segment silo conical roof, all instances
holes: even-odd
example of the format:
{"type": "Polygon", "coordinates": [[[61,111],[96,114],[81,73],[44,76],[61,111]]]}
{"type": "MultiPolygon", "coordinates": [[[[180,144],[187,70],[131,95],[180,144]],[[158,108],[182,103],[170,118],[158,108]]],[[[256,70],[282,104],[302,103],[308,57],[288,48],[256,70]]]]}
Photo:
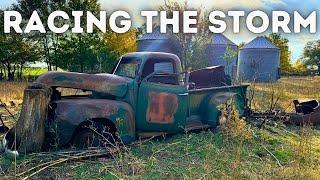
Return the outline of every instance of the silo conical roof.
{"type": "Polygon", "coordinates": [[[152,33],[147,33],[142,35],[137,41],[137,51],[140,52],[163,52],[175,54],[181,58],[182,51],[182,47],[180,43],[174,35],[171,30],[167,28],[167,33],[161,33],[160,30],[160,26],[158,26],[154,28],[152,33]]]}
{"type": "Polygon", "coordinates": [[[224,35],[219,33],[220,34],[213,34],[211,40],[211,44],[216,45],[223,45],[238,46],[234,43],[224,35]]]}
{"type": "Polygon", "coordinates": [[[266,37],[260,36],[258,37],[257,37],[250,42],[248,43],[242,48],[240,49],[280,49],[272,43],[268,40],[267,41],[266,37]]]}

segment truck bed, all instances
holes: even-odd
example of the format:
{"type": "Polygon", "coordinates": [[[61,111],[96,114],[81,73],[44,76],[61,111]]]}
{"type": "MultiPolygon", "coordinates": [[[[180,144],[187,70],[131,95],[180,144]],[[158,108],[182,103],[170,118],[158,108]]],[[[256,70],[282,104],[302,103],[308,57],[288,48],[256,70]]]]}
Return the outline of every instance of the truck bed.
{"type": "Polygon", "coordinates": [[[209,119],[208,115],[209,111],[214,111],[210,108],[216,108],[220,105],[224,104],[228,99],[233,99],[240,116],[244,115],[246,104],[246,93],[248,85],[239,85],[237,86],[228,86],[216,87],[196,89],[189,90],[189,120],[191,121],[196,120],[200,120],[204,122],[209,119]]]}

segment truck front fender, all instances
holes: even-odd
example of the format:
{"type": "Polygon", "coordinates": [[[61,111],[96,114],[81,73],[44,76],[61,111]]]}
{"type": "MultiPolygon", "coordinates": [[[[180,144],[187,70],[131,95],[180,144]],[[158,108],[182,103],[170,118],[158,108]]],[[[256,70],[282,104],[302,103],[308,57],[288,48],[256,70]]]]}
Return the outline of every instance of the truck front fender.
{"type": "Polygon", "coordinates": [[[59,141],[59,144],[66,144],[71,140],[74,133],[77,127],[82,123],[91,120],[95,119],[106,120],[110,121],[114,124],[121,139],[126,143],[127,143],[135,139],[135,125],[134,112],[131,106],[127,103],[119,101],[100,99],[65,99],[65,100],[54,101],[55,107],[55,120],[53,124],[55,124],[59,141]]]}

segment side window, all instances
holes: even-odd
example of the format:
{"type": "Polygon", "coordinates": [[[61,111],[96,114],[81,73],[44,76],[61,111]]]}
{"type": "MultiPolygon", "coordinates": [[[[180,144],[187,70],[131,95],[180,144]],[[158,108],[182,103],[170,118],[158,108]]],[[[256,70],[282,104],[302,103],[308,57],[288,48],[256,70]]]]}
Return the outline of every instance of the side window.
{"type": "Polygon", "coordinates": [[[169,73],[174,73],[174,71],[173,64],[170,62],[162,62],[158,63],[155,63],[154,66],[154,72],[158,72],[169,73]]]}
{"type": "Polygon", "coordinates": [[[173,73],[177,72],[176,71],[176,68],[172,60],[168,59],[158,59],[154,58],[156,59],[150,59],[145,63],[142,71],[142,75],[141,77],[142,79],[146,77],[152,73],[155,72],[173,73]]]}
{"type": "Polygon", "coordinates": [[[174,66],[172,62],[155,62],[153,65],[153,72],[159,72],[159,74],[156,74],[149,79],[148,78],[148,82],[151,82],[159,84],[175,85],[179,85],[178,77],[177,74],[173,74],[175,73],[174,66]],[[163,74],[160,73],[165,73],[163,74]]]}

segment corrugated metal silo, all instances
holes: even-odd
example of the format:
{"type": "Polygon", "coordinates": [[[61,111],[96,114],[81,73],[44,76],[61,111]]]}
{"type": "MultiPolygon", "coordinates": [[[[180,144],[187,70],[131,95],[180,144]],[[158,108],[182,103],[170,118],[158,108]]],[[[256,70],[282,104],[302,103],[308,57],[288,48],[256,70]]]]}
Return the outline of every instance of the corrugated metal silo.
{"type": "Polygon", "coordinates": [[[211,39],[211,43],[207,45],[206,50],[206,54],[208,59],[211,66],[219,66],[221,65],[225,67],[225,73],[231,77],[233,78],[235,77],[237,73],[236,71],[237,67],[238,51],[238,46],[225,36],[222,34],[213,34],[211,39]]]}
{"type": "Polygon", "coordinates": [[[137,51],[140,52],[163,52],[175,54],[181,58],[182,51],[182,47],[179,42],[172,34],[173,33],[167,33],[171,31],[169,30],[168,29],[166,34],[161,33],[160,31],[160,27],[159,26],[154,29],[152,33],[142,35],[142,37],[138,39],[137,44],[137,51]]]}
{"type": "Polygon", "coordinates": [[[280,56],[280,49],[273,44],[264,37],[258,37],[253,40],[240,49],[239,57],[238,70],[238,76],[239,80],[249,81],[264,82],[273,82],[279,79],[280,75],[279,76],[280,56]]]}

